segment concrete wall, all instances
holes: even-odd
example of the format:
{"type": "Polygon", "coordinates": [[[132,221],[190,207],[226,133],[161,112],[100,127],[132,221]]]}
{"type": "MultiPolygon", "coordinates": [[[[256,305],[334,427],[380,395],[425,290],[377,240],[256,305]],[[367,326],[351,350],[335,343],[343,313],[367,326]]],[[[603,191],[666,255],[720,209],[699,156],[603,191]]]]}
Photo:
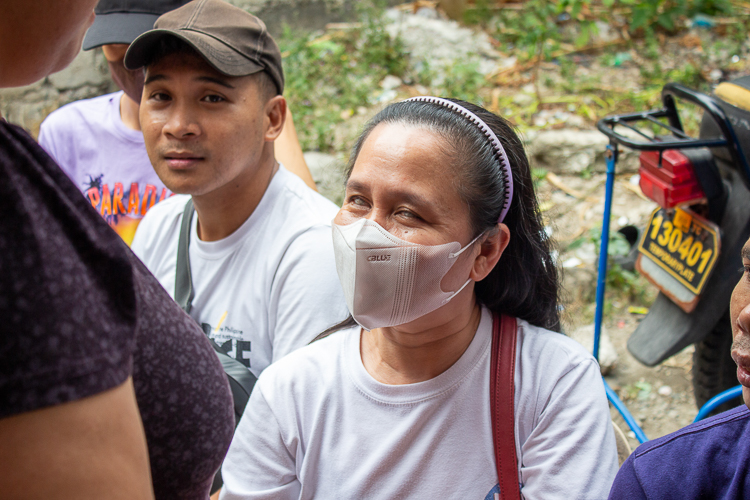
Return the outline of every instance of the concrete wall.
{"type": "MultiPolygon", "coordinates": [[[[9,121],[20,125],[28,129],[34,134],[38,134],[39,126],[48,114],[64,104],[77,100],[92,97],[118,89],[110,79],[106,61],[99,49],[80,53],[69,67],[30,86],[12,89],[0,89],[0,114],[9,121]]],[[[279,37],[283,25],[289,25],[293,30],[306,31],[321,29],[328,23],[355,19],[362,8],[372,7],[373,3],[384,4],[395,4],[400,2],[392,0],[386,2],[345,0],[229,0],[230,2],[259,16],[266,22],[272,34],[279,37]]]]}

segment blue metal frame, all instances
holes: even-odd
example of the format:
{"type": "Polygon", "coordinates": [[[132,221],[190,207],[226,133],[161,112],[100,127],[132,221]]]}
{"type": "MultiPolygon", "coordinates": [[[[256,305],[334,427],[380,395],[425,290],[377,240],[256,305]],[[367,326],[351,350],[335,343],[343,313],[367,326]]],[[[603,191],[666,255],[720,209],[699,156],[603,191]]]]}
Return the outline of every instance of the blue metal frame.
{"type": "Polygon", "coordinates": [[[726,390],[713,397],[702,406],[694,420],[694,423],[706,418],[714,409],[721,405],[738,397],[742,394],[742,385],[737,386],[726,390]]]}
{"type": "MultiPolygon", "coordinates": [[[[607,174],[605,192],[605,201],[598,268],[596,298],[595,327],[593,354],[598,362],[599,356],[601,329],[603,315],[608,259],[608,250],[612,201],[615,178],[615,166],[618,154],[617,143],[607,145],[607,174]]],[[[615,392],[610,388],[605,379],[602,379],[605,387],[605,391],[608,399],[619,412],[640,443],[644,443],[648,440],[645,434],[615,392]]]]}
{"type": "Polygon", "coordinates": [[[649,440],[648,439],[643,431],[636,422],[632,415],[624,404],[619,398],[613,389],[612,390],[605,380],[603,379],[606,394],[608,399],[621,415],[628,426],[634,433],[639,443],[643,443],[649,440]]]}

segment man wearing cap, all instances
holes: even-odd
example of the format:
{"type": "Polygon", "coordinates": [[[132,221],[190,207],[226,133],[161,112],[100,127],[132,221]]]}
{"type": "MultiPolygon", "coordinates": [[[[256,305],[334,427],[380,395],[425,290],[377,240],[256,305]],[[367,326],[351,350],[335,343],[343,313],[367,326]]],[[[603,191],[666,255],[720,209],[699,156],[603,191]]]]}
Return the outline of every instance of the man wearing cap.
{"type": "MultiPolygon", "coordinates": [[[[90,50],[101,47],[108,64],[112,79],[122,90],[117,92],[68,104],[48,116],[41,126],[39,141],[85,195],[93,206],[129,245],[138,224],[149,208],[171,195],[152,168],[145,149],[138,116],[144,77],[142,68],[130,71],[124,67],[123,60],[128,46],[138,36],[151,29],[159,16],[185,4],[188,0],[100,0],[96,8],[96,19],[84,38],[83,49],[90,50]]],[[[295,156],[287,162],[294,172],[311,184],[312,179],[302,158],[292,125],[282,135],[286,142],[280,152],[295,156]]]]}
{"type": "Polygon", "coordinates": [[[195,0],[159,18],[153,29],[137,38],[128,49],[124,64],[131,69],[145,67],[146,81],[140,109],[140,120],[149,157],[162,182],[176,195],[152,208],[139,227],[131,247],[157,278],[224,351],[247,366],[256,376],[274,360],[311,341],[310,332],[321,332],[349,315],[336,274],[330,226],[338,207],[309,188],[274,158],[274,142],[284,125],[286,103],[283,95],[284,80],[279,49],[260,19],[221,0],[195,0]],[[175,285],[178,272],[184,277],[182,288],[175,285]],[[178,260],[178,247],[187,256],[178,260]]]}

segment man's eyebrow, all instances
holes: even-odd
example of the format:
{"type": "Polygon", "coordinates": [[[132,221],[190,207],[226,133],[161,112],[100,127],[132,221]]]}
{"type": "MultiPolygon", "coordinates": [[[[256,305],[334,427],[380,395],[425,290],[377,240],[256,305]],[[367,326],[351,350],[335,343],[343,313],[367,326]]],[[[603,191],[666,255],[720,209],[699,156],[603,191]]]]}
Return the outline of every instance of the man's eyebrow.
{"type": "MultiPolygon", "coordinates": [[[[200,76],[195,78],[196,81],[207,82],[214,83],[229,89],[235,89],[235,87],[223,79],[209,76],[200,76]]],[[[147,85],[153,82],[158,81],[167,80],[166,75],[162,74],[154,74],[156,75],[151,75],[146,78],[144,85],[147,85]]]]}
{"type": "Polygon", "coordinates": [[[228,83],[226,80],[219,78],[207,76],[201,76],[196,78],[197,81],[201,81],[205,82],[214,83],[229,89],[235,89],[235,87],[228,83]]]}
{"type": "Polygon", "coordinates": [[[149,75],[145,80],[144,85],[147,85],[155,81],[165,80],[167,79],[165,75],[161,74],[155,74],[153,75],[149,75]]]}
{"type": "Polygon", "coordinates": [[[742,248],[741,255],[743,259],[750,260],[750,246],[746,246],[742,248]]]}

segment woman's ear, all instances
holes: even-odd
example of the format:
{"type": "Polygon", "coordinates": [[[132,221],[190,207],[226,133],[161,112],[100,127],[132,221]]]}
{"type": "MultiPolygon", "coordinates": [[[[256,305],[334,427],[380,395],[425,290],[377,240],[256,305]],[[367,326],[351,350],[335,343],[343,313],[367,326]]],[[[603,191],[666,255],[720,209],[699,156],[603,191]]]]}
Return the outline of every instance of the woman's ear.
{"type": "Polygon", "coordinates": [[[265,106],[265,110],[266,128],[264,137],[267,142],[271,142],[276,140],[282,132],[286,118],[287,104],[284,97],[280,95],[277,95],[268,100],[265,106]]]}
{"type": "Polygon", "coordinates": [[[507,226],[502,223],[498,223],[497,227],[489,232],[485,239],[481,241],[479,254],[475,257],[471,272],[469,277],[476,282],[483,280],[493,269],[507,247],[510,240],[510,232],[507,226]]]}

